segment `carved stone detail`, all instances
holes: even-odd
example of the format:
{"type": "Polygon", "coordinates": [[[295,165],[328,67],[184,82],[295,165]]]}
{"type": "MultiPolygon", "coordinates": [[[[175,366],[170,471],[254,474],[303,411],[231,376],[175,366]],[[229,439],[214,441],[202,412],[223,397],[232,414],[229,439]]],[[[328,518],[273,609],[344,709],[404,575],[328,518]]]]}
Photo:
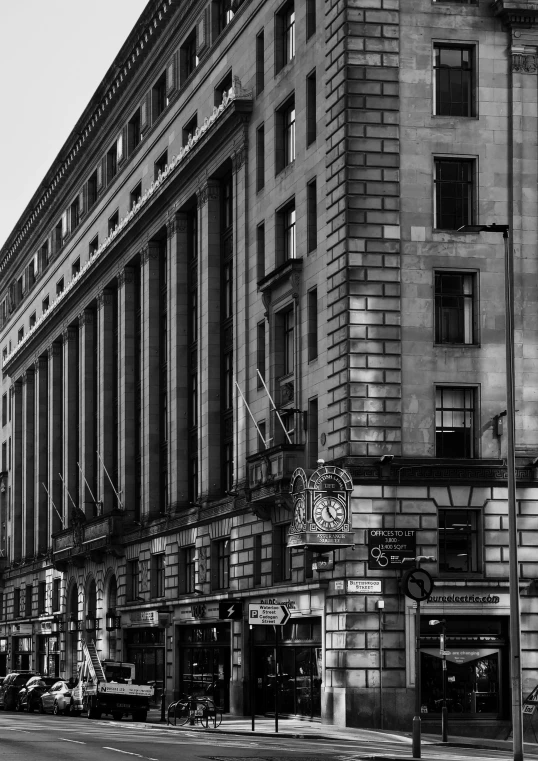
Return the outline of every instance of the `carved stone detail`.
{"type": "Polygon", "coordinates": [[[78,316],[79,325],[79,329],[86,325],[92,324],[94,319],[94,314],[92,309],[87,308],[82,311],[78,316]]]}
{"type": "Polygon", "coordinates": [[[98,293],[97,298],[97,307],[99,310],[106,306],[111,306],[113,302],[113,292],[109,289],[105,289],[98,293]]]}
{"type": "Polygon", "coordinates": [[[220,185],[217,181],[209,180],[206,184],[197,191],[197,204],[199,209],[206,204],[210,200],[217,200],[220,196],[220,185]]]}
{"type": "Polygon", "coordinates": [[[118,283],[118,287],[121,288],[126,284],[130,284],[134,282],[134,267],[127,266],[118,272],[117,279],[118,283]]]}
{"type": "Polygon", "coordinates": [[[160,250],[158,245],[150,242],[142,249],[140,256],[143,267],[149,260],[155,260],[159,258],[160,250]]]}
{"type": "Polygon", "coordinates": [[[242,168],[245,163],[246,157],[246,145],[244,144],[239,146],[232,155],[232,172],[235,174],[242,168]]]}
{"type": "Polygon", "coordinates": [[[52,343],[48,348],[48,355],[49,359],[60,356],[61,352],[61,348],[60,344],[56,343],[52,343]]]}
{"type": "Polygon", "coordinates": [[[535,54],[521,54],[517,53],[512,55],[512,71],[518,73],[524,73],[535,74],[538,70],[538,56],[535,54]]]}
{"type": "Polygon", "coordinates": [[[69,327],[63,331],[62,336],[62,340],[64,344],[75,340],[77,336],[77,332],[76,332],[75,328],[69,327]]]}

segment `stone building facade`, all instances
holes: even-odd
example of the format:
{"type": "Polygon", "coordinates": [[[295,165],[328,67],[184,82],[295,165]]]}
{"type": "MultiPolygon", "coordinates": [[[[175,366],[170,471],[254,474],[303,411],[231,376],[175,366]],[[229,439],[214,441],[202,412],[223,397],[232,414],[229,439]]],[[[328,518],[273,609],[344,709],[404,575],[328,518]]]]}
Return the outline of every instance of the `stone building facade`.
{"type": "Polygon", "coordinates": [[[537,390],[536,375],[537,13],[530,2],[398,0],[151,0],[0,253],[0,348],[2,352],[2,420],[0,672],[29,667],[59,677],[76,672],[82,637],[94,638],[103,657],[135,661],[139,678],[154,680],[169,698],[192,690],[214,695],[225,710],[243,714],[251,710],[251,685],[257,712],[273,712],[276,684],[281,712],[344,725],[410,729],[414,694],[414,609],[400,588],[401,572],[373,564],[367,540],[368,529],[411,533],[436,585],[421,622],[423,721],[436,728],[440,707],[439,631],[428,620],[446,620],[449,702],[459,732],[505,732],[510,716],[508,544],[506,486],[503,241],[497,233],[456,232],[462,225],[510,224],[516,283],[517,458],[523,685],[525,694],[535,685],[537,621],[537,390]],[[296,468],[315,469],[319,460],[345,469],[352,479],[351,506],[355,546],[322,555],[286,547],[292,511],[289,483],[296,468]],[[292,614],[276,648],[272,627],[248,627],[247,604],[266,600],[288,605],[292,614]],[[228,619],[224,605],[241,601],[243,617],[228,619]],[[362,581],[381,582],[374,593],[363,592],[362,581]]]}

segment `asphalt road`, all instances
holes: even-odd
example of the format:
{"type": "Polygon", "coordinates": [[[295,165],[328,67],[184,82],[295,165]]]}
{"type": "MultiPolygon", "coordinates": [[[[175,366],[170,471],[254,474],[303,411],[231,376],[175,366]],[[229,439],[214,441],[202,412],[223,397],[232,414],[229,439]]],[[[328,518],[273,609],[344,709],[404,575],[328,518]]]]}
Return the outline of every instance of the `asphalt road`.
{"type": "MultiPolygon", "coordinates": [[[[140,759],[147,761],[225,761],[231,759],[244,759],[248,761],[282,761],[287,758],[296,761],[368,761],[372,759],[411,759],[411,747],[408,739],[388,738],[362,739],[353,738],[349,740],[312,738],[304,739],[208,733],[201,729],[174,730],[152,725],[135,724],[128,720],[117,722],[108,720],[90,721],[84,717],[77,718],[22,714],[0,711],[0,761],[126,761],[140,759]]],[[[473,749],[443,748],[433,745],[424,745],[422,755],[423,761],[467,761],[479,759],[509,759],[511,754],[473,749]]]]}

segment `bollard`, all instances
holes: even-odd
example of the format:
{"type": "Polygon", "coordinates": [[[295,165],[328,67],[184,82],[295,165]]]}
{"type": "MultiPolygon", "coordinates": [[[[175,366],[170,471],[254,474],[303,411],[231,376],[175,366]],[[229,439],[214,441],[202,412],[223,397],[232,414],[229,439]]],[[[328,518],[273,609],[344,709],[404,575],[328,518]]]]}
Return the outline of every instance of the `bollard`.
{"type": "Polygon", "coordinates": [[[164,722],[166,721],[165,714],[165,691],[163,686],[163,689],[161,699],[161,713],[160,722],[164,722]]]}

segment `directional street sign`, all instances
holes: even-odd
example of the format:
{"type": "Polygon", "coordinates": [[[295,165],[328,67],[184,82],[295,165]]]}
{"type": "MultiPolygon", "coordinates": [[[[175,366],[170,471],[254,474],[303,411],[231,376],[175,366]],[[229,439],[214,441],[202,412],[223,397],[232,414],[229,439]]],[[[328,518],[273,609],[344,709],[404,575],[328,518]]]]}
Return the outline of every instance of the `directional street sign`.
{"type": "Polygon", "coordinates": [[[285,605],[275,604],[255,604],[249,603],[249,624],[262,625],[282,625],[286,624],[290,617],[289,609],[285,605]]]}
{"type": "Polygon", "coordinates": [[[420,602],[429,598],[433,589],[434,583],[430,574],[423,569],[415,567],[407,571],[402,578],[402,588],[405,595],[416,601],[420,602]]]}
{"type": "Polygon", "coordinates": [[[226,619],[241,620],[243,617],[243,605],[241,601],[232,601],[228,602],[219,602],[219,619],[226,619]]]}

